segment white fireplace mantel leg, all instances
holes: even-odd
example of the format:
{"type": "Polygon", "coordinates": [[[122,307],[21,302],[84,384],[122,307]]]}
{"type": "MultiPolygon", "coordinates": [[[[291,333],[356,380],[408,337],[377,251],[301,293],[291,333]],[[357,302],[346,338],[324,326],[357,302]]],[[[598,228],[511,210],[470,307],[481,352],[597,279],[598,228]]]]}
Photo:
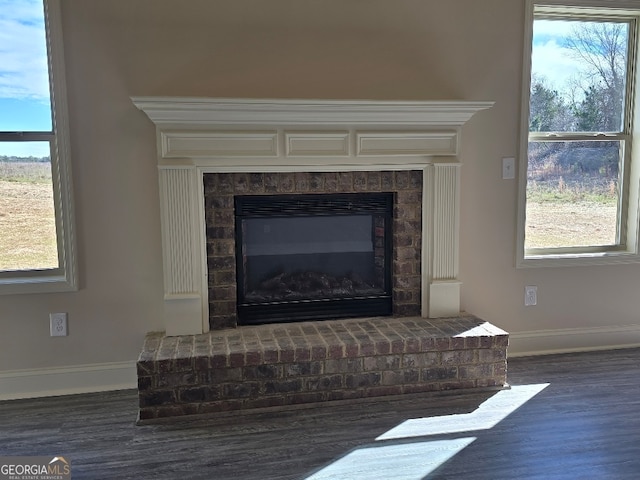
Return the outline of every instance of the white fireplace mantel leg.
{"type": "Polygon", "coordinates": [[[452,163],[450,158],[446,163],[435,162],[425,168],[423,178],[424,185],[423,192],[423,249],[422,264],[423,278],[422,301],[422,316],[432,318],[452,316],[458,315],[460,311],[460,297],[461,283],[458,279],[459,212],[460,186],[460,163],[452,163]]]}
{"type": "Polygon", "coordinates": [[[204,227],[194,193],[202,189],[195,166],[186,167],[163,167],[159,169],[160,196],[164,274],[164,321],[167,335],[186,335],[208,331],[208,326],[205,321],[206,311],[204,304],[205,295],[203,281],[204,275],[202,257],[203,246],[201,232],[204,227]]]}

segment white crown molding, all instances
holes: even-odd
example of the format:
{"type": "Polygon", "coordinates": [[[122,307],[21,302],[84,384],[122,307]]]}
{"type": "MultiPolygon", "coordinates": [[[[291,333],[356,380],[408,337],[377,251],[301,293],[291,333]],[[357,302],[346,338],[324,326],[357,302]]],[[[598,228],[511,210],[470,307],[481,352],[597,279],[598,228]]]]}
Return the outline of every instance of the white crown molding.
{"type": "Polygon", "coordinates": [[[477,112],[491,107],[494,102],[471,101],[384,101],[362,100],[328,100],[252,99],[175,97],[139,97],[130,97],[136,107],[145,112],[150,119],[160,128],[231,126],[259,126],[294,125],[298,127],[307,125],[318,126],[324,125],[339,126],[363,126],[372,127],[379,126],[450,127],[460,127],[477,112]]]}

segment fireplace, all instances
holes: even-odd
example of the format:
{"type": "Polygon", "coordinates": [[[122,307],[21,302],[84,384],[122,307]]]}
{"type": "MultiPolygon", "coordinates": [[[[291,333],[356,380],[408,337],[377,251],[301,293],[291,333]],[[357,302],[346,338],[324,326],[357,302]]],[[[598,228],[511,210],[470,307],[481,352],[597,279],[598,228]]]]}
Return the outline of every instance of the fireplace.
{"type": "Polygon", "coordinates": [[[460,311],[460,282],[458,278],[458,227],[460,192],[460,137],[463,125],[477,111],[491,107],[489,102],[270,100],[175,98],[133,98],[134,103],[147,114],[157,127],[159,184],[164,276],[165,331],[148,334],[137,365],[141,421],[169,416],[216,413],[249,408],[281,408],[289,405],[467,388],[501,388],[506,382],[507,333],[460,311]],[[323,319],[336,314],[363,318],[323,319]],[[330,307],[318,312],[317,305],[326,303],[330,307]],[[298,309],[303,302],[314,307],[298,309]]]}
{"type": "Polygon", "coordinates": [[[324,194],[239,196],[235,197],[237,297],[238,323],[243,324],[388,315],[392,314],[391,272],[393,193],[351,193],[347,194],[324,194]]]}
{"type": "Polygon", "coordinates": [[[404,210],[399,206],[402,188],[386,189],[397,196],[394,212],[391,293],[393,315],[406,315],[398,306],[407,297],[418,297],[407,311],[429,318],[457,316],[460,312],[460,282],[458,278],[458,241],[460,138],[462,127],[476,112],[490,107],[492,102],[440,101],[281,100],[138,97],[131,100],[156,124],[157,134],[164,277],[164,322],[167,336],[196,334],[208,331],[214,323],[218,329],[235,325],[237,297],[233,195],[253,195],[381,192],[391,176],[419,178],[421,185],[418,244],[401,254],[397,240],[404,210]],[[402,272],[409,268],[403,255],[410,255],[414,273],[406,275],[402,272]],[[235,178],[230,198],[226,187],[230,177],[235,178]],[[346,177],[350,179],[348,189],[339,187],[346,177]],[[214,225],[209,219],[210,214],[222,221],[214,225]],[[401,288],[416,289],[408,295],[401,288]],[[206,177],[216,177],[212,184],[206,177]]]}

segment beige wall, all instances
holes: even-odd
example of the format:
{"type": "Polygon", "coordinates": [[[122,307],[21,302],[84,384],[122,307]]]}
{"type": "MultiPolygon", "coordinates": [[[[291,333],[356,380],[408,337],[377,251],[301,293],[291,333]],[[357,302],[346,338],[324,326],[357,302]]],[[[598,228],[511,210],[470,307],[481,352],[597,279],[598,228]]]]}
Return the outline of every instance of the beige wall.
{"type": "MultiPolygon", "coordinates": [[[[130,361],[136,359],[145,332],[162,329],[162,273],[154,126],[145,115],[134,107],[129,97],[141,95],[350,99],[495,100],[494,108],[477,114],[463,130],[463,149],[460,274],[463,284],[462,307],[513,333],[555,329],[588,329],[586,336],[567,336],[594,345],[565,345],[569,348],[612,344],[608,336],[591,335],[595,326],[605,330],[639,323],[640,297],[637,293],[640,265],[516,270],[514,264],[517,182],[501,179],[501,157],[517,155],[522,53],[523,1],[500,0],[62,0],[81,284],[78,293],[0,296],[0,371],[130,361]],[[49,338],[48,312],[69,311],[69,337],[49,338]],[[523,291],[526,284],[538,284],[539,306],[524,308],[523,291]]],[[[624,341],[640,343],[636,328],[624,341]]],[[[513,352],[527,349],[514,341],[513,352]]]]}

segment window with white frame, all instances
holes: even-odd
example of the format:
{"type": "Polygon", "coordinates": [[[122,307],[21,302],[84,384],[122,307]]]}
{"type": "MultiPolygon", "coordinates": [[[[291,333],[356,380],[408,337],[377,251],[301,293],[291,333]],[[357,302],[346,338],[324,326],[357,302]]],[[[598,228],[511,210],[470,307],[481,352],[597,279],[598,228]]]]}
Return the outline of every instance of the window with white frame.
{"type": "Polygon", "coordinates": [[[534,266],[616,262],[638,260],[638,168],[633,149],[637,54],[637,36],[640,2],[575,0],[567,2],[547,1],[543,4],[530,0],[527,4],[528,11],[526,44],[525,81],[522,129],[518,260],[520,266],[534,266]]]}
{"type": "Polygon", "coordinates": [[[0,293],[23,293],[73,290],[77,288],[72,209],[70,164],[60,9],[60,0],[0,0],[0,293]]]}

